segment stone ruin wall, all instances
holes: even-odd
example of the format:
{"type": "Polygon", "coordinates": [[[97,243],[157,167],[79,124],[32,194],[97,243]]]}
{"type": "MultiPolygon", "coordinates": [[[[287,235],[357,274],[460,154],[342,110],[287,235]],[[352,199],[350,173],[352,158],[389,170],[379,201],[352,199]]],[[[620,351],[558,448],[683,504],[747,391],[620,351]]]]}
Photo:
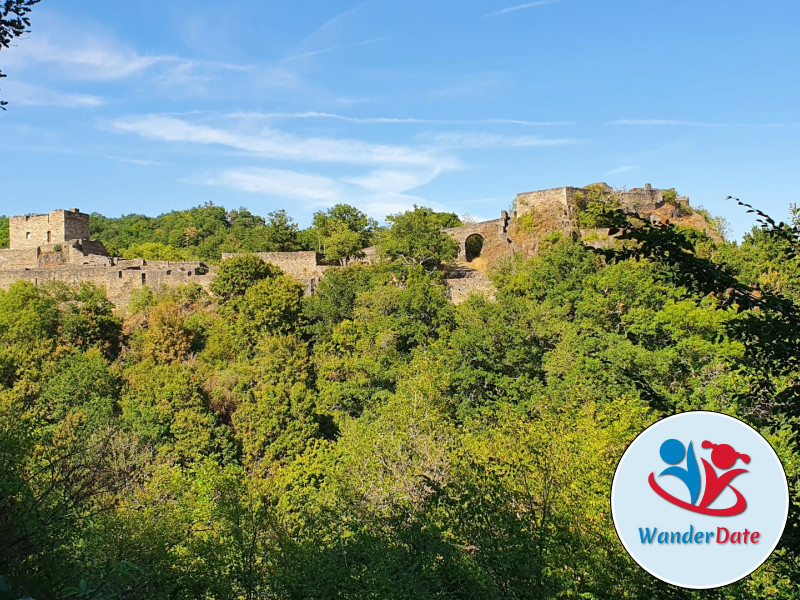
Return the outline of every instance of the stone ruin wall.
{"type": "Polygon", "coordinates": [[[621,209],[626,212],[635,212],[644,217],[649,217],[656,212],[659,219],[665,216],[677,218],[681,215],[681,208],[689,205],[689,197],[677,197],[675,206],[669,205],[664,201],[664,191],[647,184],[642,188],[615,190],[603,182],[579,188],[571,186],[517,194],[515,217],[518,219],[529,214],[534,217],[537,228],[542,231],[561,231],[575,236],[579,235],[577,217],[580,203],[575,196],[579,194],[586,198],[591,188],[598,186],[618,200],[621,209]]]}
{"type": "MultiPolygon", "coordinates": [[[[213,279],[215,270],[200,262],[149,261],[141,259],[110,258],[101,242],[89,239],[89,215],[72,209],[51,211],[48,215],[33,215],[9,218],[11,249],[0,250],[0,288],[6,288],[16,281],[27,280],[37,285],[50,281],[59,281],[73,285],[88,281],[105,288],[109,299],[117,306],[126,305],[133,291],[146,285],[154,288],[175,286],[194,281],[206,290],[213,279]]],[[[459,263],[466,263],[466,239],[476,234],[484,239],[480,256],[492,260],[519,252],[529,256],[536,253],[539,244],[514,227],[522,217],[530,216],[537,231],[545,233],[560,231],[595,247],[603,247],[613,243],[607,230],[582,230],[578,228],[576,193],[586,194],[587,188],[567,187],[521,193],[516,196],[516,209],[512,215],[502,210],[501,218],[444,230],[459,243],[459,263]]],[[[337,267],[320,264],[319,255],[312,251],[295,252],[264,252],[256,254],[265,261],[275,265],[304,286],[306,295],[312,295],[327,269],[337,267]]],[[[688,205],[688,197],[677,198],[677,206],[667,205],[663,199],[663,191],[647,185],[643,188],[615,191],[605,184],[593,184],[604,186],[608,192],[614,192],[623,210],[636,212],[652,218],[680,213],[680,204],[688,205]]],[[[493,298],[493,287],[485,274],[465,266],[462,273],[457,269],[445,279],[453,303],[459,303],[474,291],[493,298]]],[[[364,257],[353,259],[351,263],[371,264],[378,260],[376,248],[364,249],[364,257]]],[[[225,253],[223,260],[238,254],[225,253]]]]}
{"type": "MultiPolygon", "coordinates": [[[[266,262],[276,266],[287,275],[303,284],[306,296],[313,294],[319,281],[324,275],[325,271],[329,266],[319,264],[317,252],[311,251],[299,251],[297,252],[263,252],[253,253],[266,262]]],[[[243,255],[240,253],[222,253],[222,260],[243,255]]]]}
{"type": "Polygon", "coordinates": [[[28,215],[9,217],[10,249],[36,248],[43,245],[63,243],[75,239],[89,239],[89,214],[81,213],[76,209],[68,210],[55,210],[43,215],[28,215]]]}
{"type": "Polygon", "coordinates": [[[521,193],[516,196],[515,219],[528,215],[533,216],[543,229],[556,230],[562,230],[571,226],[574,217],[571,199],[576,188],[563,187],[544,190],[521,193]]]}
{"type": "Polygon", "coordinates": [[[443,230],[448,234],[459,244],[459,251],[457,261],[467,262],[466,240],[474,235],[480,236],[483,241],[480,256],[490,256],[495,257],[513,252],[513,241],[509,236],[509,226],[511,218],[507,211],[501,211],[501,219],[487,221],[450,228],[443,230]]]}
{"type": "Polygon", "coordinates": [[[202,263],[194,262],[147,261],[141,259],[139,261],[123,261],[119,264],[105,256],[106,264],[94,264],[34,267],[30,268],[0,268],[0,288],[6,289],[16,281],[24,280],[39,285],[49,282],[57,281],[72,285],[78,285],[83,282],[90,282],[105,289],[108,299],[119,307],[128,303],[132,292],[146,285],[152,288],[167,287],[174,287],[181,284],[195,282],[206,290],[213,279],[213,271],[202,263]]]}

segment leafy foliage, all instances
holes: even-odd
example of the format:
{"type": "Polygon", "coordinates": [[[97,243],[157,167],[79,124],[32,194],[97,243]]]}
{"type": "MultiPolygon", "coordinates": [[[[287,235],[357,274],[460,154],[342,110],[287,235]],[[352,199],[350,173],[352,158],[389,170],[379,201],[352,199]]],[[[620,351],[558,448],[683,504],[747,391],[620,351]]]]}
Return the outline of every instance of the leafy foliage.
{"type": "Polygon", "coordinates": [[[247,252],[292,251],[301,249],[298,227],[284,210],[270,212],[265,219],[242,208],[230,211],[210,203],[192,209],[167,213],[156,218],[133,214],[114,219],[95,214],[90,215],[90,226],[94,237],[103,242],[112,255],[135,258],[148,258],[154,260],[204,260],[214,262],[219,261],[223,252],[247,252]]]}
{"type": "Polygon", "coordinates": [[[344,204],[338,204],[325,211],[314,212],[312,228],[308,231],[316,240],[316,249],[325,255],[326,260],[338,262],[343,266],[347,263],[348,259],[361,255],[361,250],[372,245],[373,236],[377,228],[377,222],[354,207],[344,204]]]}
{"type": "Polygon", "coordinates": [[[0,249],[4,249],[9,247],[9,218],[6,216],[0,216],[0,249]]]}
{"type": "Polygon", "coordinates": [[[407,265],[421,265],[430,272],[442,263],[454,259],[458,253],[458,247],[452,238],[442,231],[442,229],[460,225],[459,217],[450,213],[438,213],[428,208],[415,206],[414,210],[387,217],[390,226],[388,230],[382,233],[378,241],[378,248],[383,255],[401,261],[407,265]]]}
{"type": "MultiPolygon", "coordinates": [[[[439,235],[453,217],[419,209],[396,217],[381,243],[394,262],[330,269],[309,299],[297,283],[251,254],[222,262],[209,296],[195,284],[162,294],[144,288],[121,320],[98,288],[13,284],[0,299],[0,596],[149,599],[240,598],[706,598],[706,591],[679,591],[652,578],[629,559],[615,535],[608,508],[609,481],[625,447],[647,424],[674,412],[703,408],[733,414],[755,426],[775,447],[790,480],[792,504],[787,531],[772,558],[748,578],[714,593],[719,599],[796,598],[800,592],[800,455],[798,451],[800,312],[797,226],[766,220],[739,245],[715,241],[697,231],[641,222],[610,212],[623,229],[621,245],[600,251],[555,236],[534,259],[510,261],[495,267],[496,301],[474,296],[453,307],[435,265],[453,254],[439,235]]],[[[129,218],[143,230],[142,239],[115,229],[125,247],[153,242],[171,248],[201,248],[209,238],[200,233],[185,247],[186,226],[172,241],[154,241],[153,220],[129,218]]],[[[225,227],[253,233],[262,226],[242,210],[225,227]]],[[[205,206],[209,224],[228,222],[229,215],[205,206]]]]}

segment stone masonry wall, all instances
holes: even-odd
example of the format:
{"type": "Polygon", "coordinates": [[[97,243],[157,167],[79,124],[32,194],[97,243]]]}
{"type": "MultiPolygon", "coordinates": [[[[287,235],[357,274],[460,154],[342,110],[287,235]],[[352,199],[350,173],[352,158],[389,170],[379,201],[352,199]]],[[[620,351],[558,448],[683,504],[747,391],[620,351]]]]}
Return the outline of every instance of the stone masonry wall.
{"type": "Polygon", "coordinates": [[[136,268],[114,268],[118,265],[98,264],[57,266],[30,268],[0,269],[0,288],[5,289],[15,282],[22,280],[38,285],[53,281],[58,281],[71,285],[78,285],[83,282],[91,282],[105,289],[108,297],[118,308],[127,304],[133,291],[146,285],[155,289],[162,287],[173,287],[185,283],[194,282],[207,289],[214,276],[214,272],[201,263],[174,263],[166,261],[155,261],[136,268]]]}
{"type": "Polygon", "coordinates": [[[38,248],[26,248],[22,249],[0,249],[0,270],[7,269],[23,269],[32,265],[38,265],[38,248]]]}
{"type": "Polygon", "coordinates": [[[80,213],[76,208],[68,210],[55,210],[43,215],[27,215],[10,217],[9,221],[10,249],[36,248],[42,245],[59,243],[74,239],[89,239],[89,214],[80,213]]]}
{"type": "MultiPolygon", "coordinates": [[[[323,276],[325,271],[330,267],[318,264],[317,253],[312,251],[301,251],[297,252],[266,252],[254,253],[266,262],[273,264],[279,268],[287,275],[295,279],[304,285],[306,295],[313,294],[319,281],[323,276]]],[[[235,253],[223,253],[222,258],[224,260],[240,255],[235,253]]]]}
{"type": "Polygon", "coordinates": [[[448,234],[459,244],[458,261],[467,261],[466,250],[466,240],[473,235],[479,235],[483,241],[480,255],[485,255],[489,254],[500,255],[513,252],[513,242],[508,235],[508,226],[511,218],[506,211],[502,211],[500,219],[465,225],[443,230],[448,234]]]}
{"type": "Polygon", "coordinates": [[[517,194],[516,199],[516,217],[519,218],[529,214],[535,217],[536,221],[540,223],[543,229],[558,230],[572,229],[574,219],[574,210],[570,201],[571,196],[576,188],[563,187],[517,194]]]}

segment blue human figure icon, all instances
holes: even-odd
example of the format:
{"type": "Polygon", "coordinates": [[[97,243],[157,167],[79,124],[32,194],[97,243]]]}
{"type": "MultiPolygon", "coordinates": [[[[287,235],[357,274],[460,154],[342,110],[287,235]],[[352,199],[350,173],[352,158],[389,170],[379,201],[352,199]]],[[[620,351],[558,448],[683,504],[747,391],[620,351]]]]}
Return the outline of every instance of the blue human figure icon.
{"type": "Polygon", "coordinates": [[[699,495],[701,486],[700,472],[691,441],[687,451],[684,447],[683,443],[676,439],[668,439],[661,444],[660,451],[660,457],[668,464],[673,465],[661,472],[659,476],[668,475],[676,476],[684,482],[688,489],[690,494],[690,503],[694,505],[699,495]],[[686,468],[675,466],[683,460],[685,454],[686,458],[686,468]]]}

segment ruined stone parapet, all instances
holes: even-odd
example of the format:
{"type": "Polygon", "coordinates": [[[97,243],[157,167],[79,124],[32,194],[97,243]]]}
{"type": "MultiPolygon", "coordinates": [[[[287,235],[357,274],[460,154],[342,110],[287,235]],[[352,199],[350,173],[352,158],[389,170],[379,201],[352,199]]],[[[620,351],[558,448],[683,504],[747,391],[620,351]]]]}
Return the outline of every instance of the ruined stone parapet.
{"type": "Polygon", "coordinates": [[[507,211],[502,211],[499,219],[491,220],[444,229],[444,232],[451,236],[459,245],[459,252],[457,260],[464,262],[472,259],[467,254],[467,240],[475,235],[480,238],[481,255],[491,254],[495,256],[513,252],[513,241],[509,236],[508,228],[511,219],[507,211]]]}
{"type": "Polygon", "coordinates": [[[166,261],[157,261],[156,265],[144,264],[134,267],[122,268],[105,264],[93,264],[24,268],[0,268],[0,288],[7,288],[16,281],[29,281],[35,285],[56,281],[72,285],[78,285],[84,282],[90,282],[105,289],[107,298],[118,307],[127,306],[133,291],[146,285],[154,289],[174,287],[181,284],[193,282],[207,289],[214,276],[213,270],[201,262],[189,262],[173,263],[166,261]]]}
{"type": "Polygon", "coordinates": [[[469,269],[467,270],[454,272],[447,278],[444,281],[448,289],[448,293],[450,300],[453,304],[459,304],[463,302],[472,294],[479,294],[489,300],[494,300],[494,296],[496,289],[486,274],[469,269]]]}
{"type": "MultiPolygon", "coordinates": [[[[545,231],[554,231],[559,230],[574,236],[578,235],[578,214],[592,194],[599,190],[603,195],[614,199],[622,211],[628,213],[635,213],[645,217],[664,208],[666,204],[664,191],[647,184],[642,188],[615,190],[605,183],[601,182],[581,187],[566,187],[522,193],[517,195],[516,204],[516,214],[518,218],[527,215],[533,216],[539,229],[545,231]]],[[[689,197],[676,197],[672,212],[676,218],[689,206],[689,197]]]]}
{"type": "Polygon", "coordinates": [[[89,239],[89,214],[81,213],[77,208],[67,210],[54,210],[46,214],[38,214],[9,217],[10,249],[36,248],[43,245],[62,243],[77,239],[89,239]]]}
{"type": "Polygon", "coordinates": [[[572,198],[575,192],[582,188],[563,187],[544,190],[521,193],[516,196],[516,214],[518,219],[529,214],[534,217],[541,228],[556,231],[571,231],[576,226],[576,210],[572,198]]]}

